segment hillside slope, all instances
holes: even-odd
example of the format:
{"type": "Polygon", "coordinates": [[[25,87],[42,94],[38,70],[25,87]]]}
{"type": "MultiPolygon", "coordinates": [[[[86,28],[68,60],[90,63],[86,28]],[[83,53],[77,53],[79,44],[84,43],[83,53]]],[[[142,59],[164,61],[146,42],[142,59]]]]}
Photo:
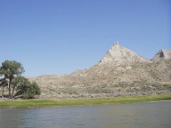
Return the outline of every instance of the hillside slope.
{"type": "MultiPolygon", "coordinates": [[[[44,98],[47,97],[55,97],[59,98],[64,97],[97,97],[95,96],[101,97],[108,96],[131,95],[136,95],[156,93],[165,93],[171,91],[171,60],[169,57],[156,61],[156,59],[149,60],[142,57],[130,50],[121,46],[120,47],[117,41],[102,59],[101,59],[99,63],[87,69],[83,70],[78,70],[69,75],[63,74],[65,75],[51,75],[41,76],[29,79],[32,81],[36,81],[40,86],[42,90],[42,95],[40,96],[44,98]]],[[[171,50],[167,50],[167,52],[171,50]]]]}

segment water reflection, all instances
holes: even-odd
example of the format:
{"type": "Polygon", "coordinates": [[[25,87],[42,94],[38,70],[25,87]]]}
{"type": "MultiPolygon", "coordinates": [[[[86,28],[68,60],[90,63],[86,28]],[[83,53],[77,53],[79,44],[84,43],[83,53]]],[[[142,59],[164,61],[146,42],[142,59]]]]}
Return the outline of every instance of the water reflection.
{"type": "Polygon", "coordinates": [[[146,127],[151,128],[170,128],[171,124],[171,100],[166,102],[153,102],[149,103],[129,104],[107,105],[100,106],[78,107],[55,108],[46,108],[24,109],[0,109],[0,127],[5,128],[47,128],[47,127],[52,128],[116,128],[138,128],[136,127],[142,128],[146,127]]]}

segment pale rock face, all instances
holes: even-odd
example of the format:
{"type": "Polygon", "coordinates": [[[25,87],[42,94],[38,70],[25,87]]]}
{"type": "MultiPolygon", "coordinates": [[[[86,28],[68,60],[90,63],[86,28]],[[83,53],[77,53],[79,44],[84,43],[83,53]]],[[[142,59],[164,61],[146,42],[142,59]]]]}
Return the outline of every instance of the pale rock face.
{"type": "Polygon", "coordinates": [[[171,59],[171,50],[161,50],[153,57],[152,61],[156,62],[161,60],[162,59],[171,59]]]}
{"type": "Polygon", "coordinates": [[[120,46],[118,42],[116,42],[112,47],[102,59],[100,60],[99,65],[115,65],[117,66],[123,64],[128,64],[132,62],[151,62],[151,61],[146,59],[142,57],[130,50],[121,46],[120,46]]]}

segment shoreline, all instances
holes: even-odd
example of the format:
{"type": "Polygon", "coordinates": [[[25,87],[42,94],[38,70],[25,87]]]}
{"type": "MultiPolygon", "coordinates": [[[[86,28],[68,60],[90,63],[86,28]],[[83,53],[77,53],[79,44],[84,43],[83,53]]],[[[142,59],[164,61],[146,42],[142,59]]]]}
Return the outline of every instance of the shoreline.
{"type": "Polygon", "coordinates": [[[84,98],[66,99],[41,99],[23,100],[3,100],[5,101],[0,100],[0,108],[10,108],[8,109],[17,108],[50,108],[59,107],[63,107],[86,106],[104,105],[115,104],[119,104],[136,103],[152,102],[163,101],[171,101],[171,94],[157,94],[159,95],[155,95],[133,96],[128,96],[112,97],[88,98],[84,98]]]}

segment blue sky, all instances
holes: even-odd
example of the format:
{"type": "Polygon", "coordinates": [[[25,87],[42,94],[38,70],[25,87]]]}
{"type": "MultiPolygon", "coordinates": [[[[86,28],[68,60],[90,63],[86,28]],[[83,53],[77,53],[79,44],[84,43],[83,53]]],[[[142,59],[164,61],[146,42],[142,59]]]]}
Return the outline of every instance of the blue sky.
{"type": "Polygon", "coordinates": [[[15,60],[23,64],[26,71],[23,75],[28,76],[37,76],[47,74],[61,74],[65,73],[69,74],[78,69],[85,69],[98,63],[99,61],[111,47],[115,41],[119,41],[119,44],[127,48],[148,59],[150,59],[161,49],[171,49],[171,0],[0,0],[0,63],[6,60],[15,60]]]}

